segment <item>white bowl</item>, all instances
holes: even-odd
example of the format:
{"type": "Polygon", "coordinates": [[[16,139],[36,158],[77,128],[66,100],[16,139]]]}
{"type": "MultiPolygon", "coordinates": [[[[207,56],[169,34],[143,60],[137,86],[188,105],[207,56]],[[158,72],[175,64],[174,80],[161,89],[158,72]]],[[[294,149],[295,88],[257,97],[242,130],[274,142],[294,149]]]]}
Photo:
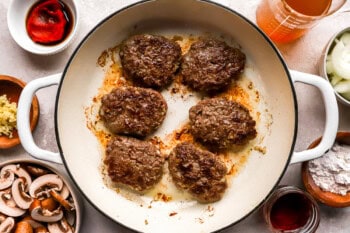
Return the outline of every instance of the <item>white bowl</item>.
{"type": "MultiPolygon", "coordinates": [[[[324,77],[329,81],[330,81],[329,77],[327,73],[326,66],[326,62],[327,56],[332,50],[334,47],[336,38],[337,39],[339,39],[340,36],[346,32],[350,32],[350,27],[348,27],[336,33],[335,34],[329,41],[327,45],[323,54],[323,57],[321,58],[320,67],[320,75],[324,77]]],[[[350,106],[350,100],[348,100],[338,93],[339,92],[334,91],[337,98],[339,102],[347,106],[350,106]]]]}
{"type": "Polygon", "coordinates": [[[78,28],[79,20],[79,10],[77,4],[75,0],[61,0],[70,10],[72,15],[73,21],[72,29],[67,37],[61,42],[57,44],[51,45],[45,45],[34,42],[29,36],[26,29],[26,21],[29,11],[34,4],[38,2],[38,0],[12,0],[9,6],[7,16],[7,21],[9,30],[11,35],[18,45],[27,51],[35,54],[42,55],[48,55],[57,53],[65,49],[72,41],[76,34],[78,28]]]}

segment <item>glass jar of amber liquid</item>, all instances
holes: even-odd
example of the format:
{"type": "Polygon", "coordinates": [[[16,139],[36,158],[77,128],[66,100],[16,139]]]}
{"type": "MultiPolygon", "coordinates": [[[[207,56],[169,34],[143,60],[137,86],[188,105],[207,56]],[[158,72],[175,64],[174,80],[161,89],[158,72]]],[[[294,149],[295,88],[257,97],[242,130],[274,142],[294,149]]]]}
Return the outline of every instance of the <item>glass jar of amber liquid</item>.
{"type": "Polygon", "coordinates": [[[315,26],[321,19],[334,13],[340,9],[346,2],[346,0],[261,0],[256,12],[256,18],[258,26],[269,36],[272,41],[279,43],[285,43],[290,42],[299,38],[305,34],[307,30],[308,30],[315,26]]]}
{"type": "Polygon", "coordinates": [[[265,203],[263,207],[263,214],[266,222],[272,232],[279,233],[314,233],[318,227],[320,220],[318,204],[310,194],[294,186],[279,186],[272,194],[265,203]]]}

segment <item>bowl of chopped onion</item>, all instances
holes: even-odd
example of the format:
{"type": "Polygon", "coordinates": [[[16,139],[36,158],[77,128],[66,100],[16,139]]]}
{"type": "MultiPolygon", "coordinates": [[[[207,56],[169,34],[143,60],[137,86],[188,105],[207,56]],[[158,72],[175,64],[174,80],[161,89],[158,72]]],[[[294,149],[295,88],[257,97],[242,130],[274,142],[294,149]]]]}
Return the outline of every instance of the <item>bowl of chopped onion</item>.
{"type": "MultiPolygon", "coordinates": [[[[26,83],[19,79],[10,76],[4,75],[0,75],[0,149],[6,149],[10,148],[19,144],[20,142],[17,131],[17,106],[20,94],[26,83]]],[[[32,131],[37,124],[39,115],[39,105],[38,100],[36,96],[33,96],[30,112],[30,125],[32,131]]],[[[29,120],[27,119],[19,119],[22,120],[29,120]]]]}
{"type": "Polygon", "coordinates": [[[326,48],[324,57],[321,61],[322,63],[320,67],[321,75],[325,77],[330,82],[334,89],[336,95],[339,101],[345,105],[350,106],[350,26],[337,33],[332,37],[326,48]]]}

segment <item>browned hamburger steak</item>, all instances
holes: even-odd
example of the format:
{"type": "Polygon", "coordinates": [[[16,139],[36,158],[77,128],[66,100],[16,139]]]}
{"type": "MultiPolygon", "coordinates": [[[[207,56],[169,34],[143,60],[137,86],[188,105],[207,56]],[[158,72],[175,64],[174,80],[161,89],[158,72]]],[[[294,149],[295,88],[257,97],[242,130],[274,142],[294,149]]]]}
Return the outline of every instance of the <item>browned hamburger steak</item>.
{"type": "Polygon", "coordinates": [[[156,130],[160,126],[164,119],[167,111],[167,104],[162,95],[158,92],[151,89],[136,87],[121,87],[113,89],[110,93],[103,96],[102,99],[102,104],[99,111],[99,114],[105,125],[112,133],[130,135],[143,137],[148,135],[156,130]]]}
{"type": "Polygon", "coordinates": [[[177,145],[170,154],[169,159],[169,170],[173,180],[177,187],[186,190],[195,198],[200,202],[204,203],[217,201],[221,199],[227,187],[227,183],[226,179],[227,169],[224,163],[214,154],[208,151],[202,150],[196,147],[192,144],[188,142],[184,142],[177,145]]]}
{"type": "Polygon", "coordinates": [[[142,191],[149,189],[159,182],[163,173],[163,166],[165,161],[157,147],[148,141],[144,141],[129,137],[116,136],[109,141],[106,150],[106,156],[103,163],[107,166],[108,177],[109,176],[113,182],[126,185],[135,190],[142,191]]]}
{"type": "Polygon", "coordinates": [[[227,45],[225,42],[210,38],[203,38],[192,44],[190,50],[184,55],[183,62],[181,66],[181,71],[185,84],[198,91],[207,92],[213,92],[221,90],[228,86],[232,80],[237,78],[244,68],[246,57],[238,48],[233,48],[227,45]]]}
{"type": "Polygon", "coordinates": [[[200,101],[198,104],[190,108],[189,112],[189,116],[191,128],[191,132],[195,138],[206,146],[215,149],[225,149],[230,147],[233,145],[241,145],[254,138],[257,133],[255,127],[256,123],[251,117],[248,109],[236,102],[228,100],[224,98],[212,98],[200,101]]]}
{"type": "Polygon", "coordinates": [[[122,65],[127,76],[133,79],[136,84],[144,87],[161,88],[167,85],[173,80],[174,74],[177,70],[180,64],[181,56],[181,48],[177,43],[162,36],[143,34],[141,35],[136,35],[129,38],[123,42],[119,55],[120,55],[122,65]]]}

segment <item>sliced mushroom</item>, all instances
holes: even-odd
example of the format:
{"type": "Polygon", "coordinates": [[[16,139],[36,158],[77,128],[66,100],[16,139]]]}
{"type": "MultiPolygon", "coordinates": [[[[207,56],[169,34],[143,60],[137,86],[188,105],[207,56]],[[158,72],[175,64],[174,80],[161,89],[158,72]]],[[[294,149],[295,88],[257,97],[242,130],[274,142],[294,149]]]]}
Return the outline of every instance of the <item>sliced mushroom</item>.
{"type": "Polygon", "coordinates": [[[33,229],[31,225],[27,222],[25,221],[21,221],[16,224],[16,228],[15,233],[33,233],[33,229]]]}
{"type": "Polygon", "coordinates": [[[51,190],[50,193],[51,196],[58,202],[67,210],[69,211],[73,211],[75,208],[74,203],[69,202],[69,201],[64,199],[59,193],[54,190],[51,190]]]}
{"type": "Polygon", "coordinates": [[[17,178],[13,183],[12,188],[12,194],[13,198],[17,205],[19,207],[23,209],[28,209],[32,202],[32,198],[25,192],[25,181],[23,177],[19,177],[21,178],[17,178]]]}
{"type": "Polygon", "coordinates": [[[58,191],[62,190],[63,185],[63,181],[62,180],[58,175],[54,174],[46,174],[35,179],[31,185],[29,189],[29,193],[33,198],[37,198],[43,196],[48,196],[49,191],[53,189],[58,191]]]}
{"type": "Polygon", "coordinates": [[[6,170],[3,168],[0,173],[0,190],[3,190],[11,186],[15,178],[15,175],[11,170],[7,169],[6,170]]]}
{"type": "Polygon", "coordinates": [[[30,186],[31,186],[32,180],[30,176],[26,170],[22,168],[19,164],[15,165],[16,164],[12,164],[5,166],[1,169],[5,171],[8,170],[12,172],[18,177],[23,177],[25,179],[26,183],[25,191],[27,192],[30,186]]]}
{"type": "Polygon", "coordinates": [[[63,215],[63,212],[59,206],[57,209],[51,210],[44,208],[43,207],[40,200],[36,199],[34,199],[29,209],[30,210],[30,214],[33,219],[37,221],[44,222],[56,222],[62,219],[63,215]]]}
{"type": "Polygon", "coordinates": [[[8,233],[12,232],[12,229],[13,231],[15,225],[15,221],[14,218],[10,217],[7,217],[0,225],[0,232],[3,233],[8,233]]]}
{"type": "Polygon", "coordinates": [[[64,217],[63,219],[62,217],[61,221],[54,223],[49,223],[48,225],[48,229],[50,233],[73,233],[73,227],[69,225],[69,224],[64,217]]]}
{"type": "Polygon", "coordinates": [[[16,206],[16,204],[14,201],[10,192],[10,190],[5,190],[0,192],[0,212],[8,216],[15,217],[21,216],[27,211],[16,206]]]}

